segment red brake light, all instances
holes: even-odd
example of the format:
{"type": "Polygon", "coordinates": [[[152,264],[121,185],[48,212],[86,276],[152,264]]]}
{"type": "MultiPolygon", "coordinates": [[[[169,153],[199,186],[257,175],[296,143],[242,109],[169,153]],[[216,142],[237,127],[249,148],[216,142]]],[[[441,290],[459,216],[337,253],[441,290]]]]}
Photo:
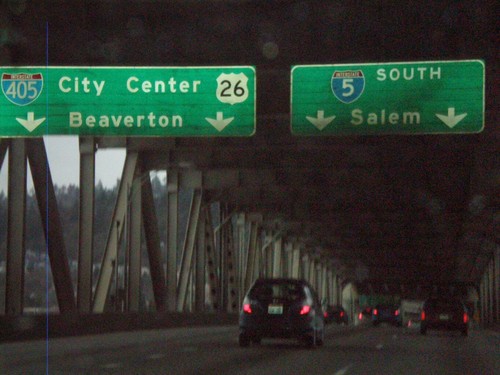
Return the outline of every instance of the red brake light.
{"type": "Polygon", "coordinates": [[[306,315],[310,312],[311,308],[312,307],[308,305],[304,305],[301,310],[300,313],[300,315],[306,315]]]}
{"type": "Polygon", "coordinates": [[[399,312],[400,313],[398,308],[395,312],[395,316],[399,316],[399,312]]]}
{"type": "Polygon", "coordinates": [[[378,310],[376,309],[374,309],[373,312],[374,315],[378,315],[378,310]]]}
{"type": "Polygon", "coordinates": [[[469,319],[468,314],[466,313],[464,313],[463,318],[463,322],[464,324],[468,323],[469,319]]]}
{"type": "Polygon", "coordinates": [[[251,305],[247,303],[243,305],[243,311],[248,314],[252,314],[252,312],[251,305]]]}
{"type": "Polygon", "coordinates": [[[328,313],[326,312],[324,312],[323,316],[324,314],[324,318],[328,318],[328,313]]]}
{"type": "Polygon", "coordinates": [[[362,320],[363,316],[364,315],[360,312],[358,316],[358,319],[361,320],[362,320]]]}
{"type": "Polygon", "coordinates": [[[423,321],[427,318],[426,317],[425,311],[422,311],[421,314],[421,321],[423,321]]]}
{"type": "Polygon", "coordinates": [[[344,312],[342,310],[340,313],[340,317],[343,317],[344,316],[344,312]]]}

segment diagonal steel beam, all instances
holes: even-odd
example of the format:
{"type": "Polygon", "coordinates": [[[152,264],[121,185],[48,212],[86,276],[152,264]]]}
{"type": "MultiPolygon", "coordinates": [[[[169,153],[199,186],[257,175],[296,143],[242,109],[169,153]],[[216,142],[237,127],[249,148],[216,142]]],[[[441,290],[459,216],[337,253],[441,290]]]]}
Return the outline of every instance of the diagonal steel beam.
{"type": "Polygon", "coordinates": [[[0,139],[0,169],[1,169],[9,145],[9,141],[0,139]]]}
{"type": "Polygon", "coordinates": [[[60,312],[64,313],[76,310],[76,306],[74,292],[64,240],[63,231],[54,188],[47,157],[45,146],[42,138],[27,140],[27,153],[31,170],[33,181],[43,227],[47,243],[48,253],[51,265],[51,269],[60,312]]]}
{"type": "Polygon", "coordinates": [[[165,295],[166,291],[165,282],[165,277],[163,271],[163,262],[160,244],[160,236],[158,226],[158,222],[154,202],[151,180],[148,177],[145,181],[142,187],[142,207],[143,223],[148,254],[151,274],[154,297],[157,311],[163,311],[165,308],[165,295]]]}
{"type": "Polygon", "coordinates": [[[184,309],[186,302],[188,290],[188,283],[192,268],[194,249],[201,206],[202,200],[202,193],[201,189],[194,189],[190,209],[186,234],[182,256],[178,289],[177,310],[181,313],[184,309]]]}
{"type": "Polygon", "coordinates": [[[105,252],[103,258],[99,277],[96,288],[93,304],[93,313],[103,313],[111,284],[114,268],[117,263],[117,248],[119,244],[118,240],[122,232],[127,208],[128,194],[128,187],[132,185],[138,160],[138,152],[127,152],[120,185],[106,245],[105,252]]]}

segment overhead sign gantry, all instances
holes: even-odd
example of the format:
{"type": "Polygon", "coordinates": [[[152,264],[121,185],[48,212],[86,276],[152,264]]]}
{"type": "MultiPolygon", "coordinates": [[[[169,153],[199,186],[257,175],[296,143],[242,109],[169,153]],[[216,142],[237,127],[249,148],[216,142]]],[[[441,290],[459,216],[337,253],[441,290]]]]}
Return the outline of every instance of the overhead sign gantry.
{"type": "Polygon", "coordinates": [[[171,137],[194,136],[250,136],[254,134],[256,125],[256,86],[255,69],[250,66],[228,66],[224,67],[0,67],[1,90],[0,101],[0,136],[14,137],[39,136],[48,134],[67,135],[116,136],[167,136],[171,137]]]}
{"type": "Polygon", "coordinates": [[[480,60],[466,60],[464,61],[435,61],[388,63],[321,65],[305,65],[293,67],[291,73],[291,130],[294,135],[347,135],[476,133],[481,132],[484,126],[484,63],[480,60]]]}

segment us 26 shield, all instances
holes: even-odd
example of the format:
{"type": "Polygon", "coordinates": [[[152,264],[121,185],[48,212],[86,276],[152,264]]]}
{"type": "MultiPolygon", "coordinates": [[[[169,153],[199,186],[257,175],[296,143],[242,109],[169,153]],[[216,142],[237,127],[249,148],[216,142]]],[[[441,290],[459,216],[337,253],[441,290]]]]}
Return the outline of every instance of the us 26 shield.
{"type": "Polygon", "coordinates": [[[20,106],[25,106],[35,101],[41,93],[43,86],[43,77],[41,73],[3,73],[1,80],[2,91],[7,99],[14,104],[20,106]]]}
{"type": "Polygon", "coordinates": [[[347,104],[351,103],[355,101],[360,97],[364,90],[365,84],[365,79],[362,71],[360,70],[354,71],[349,70],[345,71],[334,71],[331,81],[332,90],[335,97],[343,103],[347,104]]]}
{"type": "Polygon", "coordinates": [[[227,103],[231,105],[244,102],[248,97],[249,90],[248,87],[248,77],[243,73],[237,73],[239,74],[231,73],[227,74],[222,72],[217,79],[217,85],[216,95],[219,101],[223,103],[227,103]]]}

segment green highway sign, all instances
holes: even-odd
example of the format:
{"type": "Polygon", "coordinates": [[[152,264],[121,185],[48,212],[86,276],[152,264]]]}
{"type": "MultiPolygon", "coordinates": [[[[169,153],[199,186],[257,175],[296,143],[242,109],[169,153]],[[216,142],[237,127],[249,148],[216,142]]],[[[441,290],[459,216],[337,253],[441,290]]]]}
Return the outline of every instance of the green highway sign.
{"type": "Polygon", "coordinates": [[[484,126],[484,83],[485,69],[484,62],[480,60],[465,60],[463,61],[436,61],[414,62],[294,66],[291,71],[291,130],[294,135],[348,135],[477,133],[482,131],[484,126]]]}
{"type": "Polygon", "coordinates": [[[237,136],[253,136],[256,125],[256,70],[250,66],[226,66],[222,67],[0,67],[0,137],[17,137],[42,136],[47,134],[103,136],[162,136],[166,137],[237,136]]]}

